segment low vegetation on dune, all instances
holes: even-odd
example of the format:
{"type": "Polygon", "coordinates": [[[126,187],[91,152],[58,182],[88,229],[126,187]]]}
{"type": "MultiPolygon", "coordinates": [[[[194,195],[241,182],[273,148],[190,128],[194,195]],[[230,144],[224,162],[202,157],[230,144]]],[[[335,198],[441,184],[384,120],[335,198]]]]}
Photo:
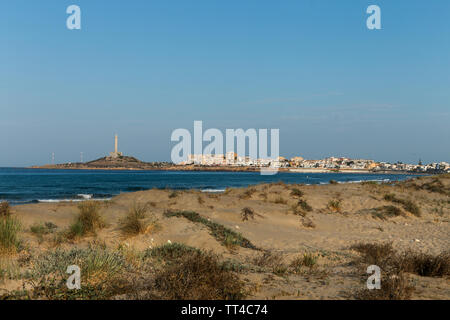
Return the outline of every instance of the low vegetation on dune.
{"type": "Polygon", "coordinates": [[[131,253],[122,247],[117,250],[111,250],[100,244],[91,244],[86,248],[76,248],[69,250],[59,249],[35,256],[32,262],[27,263],[28,270],[24,274],[26,286],[21,289],[0,293],[0,299],[33,299],[56,300],[90,299],[202,299],[223,299],[230,300],[245,298],[246,293],[244,283],[240,281],[236,273],[230,270],[215,254],[181,244],[168,244],[141,252],[131,253]],[[67,269],[68,265],[75,265],[80,268],[81,280],[81,289],[75,290],[69,290],[66,284],[68,278],[67,269]]]}
{"type": "Polygon", "coordinates": [[[387,201],[395,203],[401,204],[405,210],[418,217],[422,216],[421,215],[421,211],[419,207],[413,201],[404,199],[397,198],[394,194],[390,193],[384,196],[384,200],[387,201]]]}
{"type": "Polygon", "coordinates": [[[377,218],[382,220],[386,220],[389,218],[399,216],[405,216],[405,214],[401,209],[397,207],[392,205],[387,205],[389,206],[382,206],[374,208],[368,209],[363,209],[358,211],[359,214],[371,214],[373,218],[377,218]]]}
{"type": "Polygon", "coordinates": [[[450,174],[445,174],[438,177],[431,178],[431,181],[428,181],[421,183],[420,179],[415,179],[403,182],[399,185],[408,188],[412,188],[418,191],[423,190],[434,193],[450,196],[450,186],[447,186],[441,181],[450,178],[450,174]]]}
{"type": "Polygon", "coordinates": [[[220,195],[191,191],[153,190],[158,195],[141,193],[133,196],[124,195],[106,203],[87,201],[76,204],[44,204],[36,206],[49,211],[38,223],[30,224],[21,217],[29,215],[20,207],[12,209],[7,202],[0,202],[0,283],[16,290],[0,289],[0,299],[187,299],[191,300],[261,298],[347,298],[375,300],[409,299],[416,297],[446,296],[437,290],[447,290],[447,284],[439,285],[450,276],[450,250],[435,254],[444,242],[436,238],[445,235],[449,202],[445,196],[447,182],[442,176],[421,178],[387,185],[373,182],[362,184],[341,184],[334,186],[308,186],[277,183],[227,191],[220,195]],[[370,264],[381,268],[381,290],[366,290],[367,268],[370,264]],[[66,284],[69,264],[81,267],[81,290],[69,290],[66,284]],[[181,229],[187,243],[208,243],[217,253],[171,241],[181,229]],[[394,235],[393,243],[358,243],[358,239],[382,240],[389,235],[394,235]],[[440,212],[439,216],[426,216],[420,220],[413,218],[410,213],[420,218],[419,200],[425,212],[440,212]],[[409,235],[422,239],[409,245],[423,250],[397,250],[394,245],[407,249],[409,235]],[[205,210],[215,208],[213,217],[197,213],[198,208],[205,210]],[[173,229],[153,236],[163,225],[173,229]],[[355,243],[349,251],[339,243],[355,243]],[[184,210],[170,209],[176,201],[184,210]],[[63,229],[48,220],[70,226],[63,229]],[[359,236],[363,226],[367,228],[367,233],[359,236]],[[22,229],[18,214],[27,228],[22,229]],[[330,285],[330,289],[314,289],[330,285]],[[325,215],[332,212],[343,213],[336,215],[325,215]],[[418,282],[421,290],[414,291],[418,282]],[[53,210],[60,216],[55,220],[53,210]],[[410,217],[410,221],[397,217],[410,217]],[[354,230],[356,234],[343,234],[354,230]]]}
{"type": "Polygon", "coordinates": [[[190,300],[214,300],[218,299],[229,300],[241,299],[245,297],[244,285],[234,273],[225,269],[214,254],[198,251],[192,251],[187,254],[181,254],[173,263],[169,263],[164,269],[156,274],[153,287],[157,297],[163,299],[190,300]]]}
{"type": "Polygon", "coordinates": [[[206,226],[210,230],[210,234],[214,237],[220,242],[227,247],[231,249],[238,246],[253,249],[257,249],[249,240],[245,238],[240,234],[233,231],[217,223],[213,222],[208,219],[203,217],[196,212],[188,211],[167,211],[163,214],[168,218],[173,217],[183,217],[195,223],[200,223],[206,226]]]}
{"type": "Polygon", "coordinates": [[[161,261],[173,261],[177,260],[186,255],[191,254],[195,252],[200,252],[200,250],[196,248],[179,243],[168,243],[163,245],[153,248],[146,250],[144,254],[144,259],[148,258],[152,258],[161,261]]]}
{"type": "Polygon", "coordinates": [[[436,255],[428,254],[409,250],[399,253],[395,251],[391,243],[360,243],[350,247],[359,252],[361,256],[357,263],[365,268],[370,265],[375,265],[380,267],[382,273],[381,278],[381,289],[377,290],[367,290],[369,289],[358,290],[352,294],[358,299],[380,300],[397,300],[410,299],[411,295],[414,291],[414,287],[407,275],[409,273],[430,277],[446,277],[450,275],[450,252],[446,252],[436,255]]]}
{"type": "Polygon", "coordinates": [[[40,243],[44,240],[44,236],[54,233],[57,228],[57,227],[54,223],[50,222],[47,222],[43,223],[39,223],[33,224],[30,228],[30,232],[35,235],[39,240],[40,243]]]}

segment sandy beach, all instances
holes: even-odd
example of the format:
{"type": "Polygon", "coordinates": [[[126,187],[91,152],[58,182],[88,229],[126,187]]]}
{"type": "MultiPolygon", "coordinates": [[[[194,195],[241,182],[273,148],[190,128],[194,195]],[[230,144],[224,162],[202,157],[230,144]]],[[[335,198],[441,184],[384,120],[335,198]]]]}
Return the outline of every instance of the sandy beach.
{"type": "MultiPolygon", "coordinates": [[[[354,299],[357,291],[365,288],[367,276],[365,272],[366,264],[360,263],[361,253],[351,247],[361,243],[392,244],[393,250],[399,254],[407,250],[434,255],[445,253],[450,247],[450,175],[422,177],[398,183],[360,183],[313,185],[288,185],[283,183],[263,184],[241,189],[228,189],[223,193],[208,193],[197,191],[152,190],[123,194],[97,205],[102,221],[102,226],[82,236],[66,237],[79,212],[79,203],[64,202],[33,204],[11,207],[11,216],[22,224],[18,234],[21,244],[20,249],[0,255],[0,296],[6,299],[18,299],[32,293],[39,299],[58,298],[58,296],[39,295],[33,285],[39,277],[26,276],[35,272],[40,259],[58,252],[97,247],[119,253],[134,267],[127,278],[140,283],[153,281],[164,268],[155,260],[143,260],[142,256],[158,248],[180,244],[215,254],[219,262],[231,265],[230,272],[242,282],[242,299],[354,299]],[[124,233],[123,220],[135,206],[143,208],[142,222],[145,228],[133,234],[124,233]],[[241,237],[239,241],[230,240],[235,234],[241,237]],[[183,214],[187,212],[199,214],[183,214]]],[[[408,280],[414,288],[411,299],[450,299],[450,281],[448,275],[422,276],[413,272],[406,272],[408,280]]],[[[137,298],[125,291],[117,290],[107,299],[122,299],[137,298]]],[[[171,298],[166,295],[154,293],[140,296],[144,298],[171,298]]],[[[147,287],[140,289],[141,293],[150,291],[147,287]]]]}

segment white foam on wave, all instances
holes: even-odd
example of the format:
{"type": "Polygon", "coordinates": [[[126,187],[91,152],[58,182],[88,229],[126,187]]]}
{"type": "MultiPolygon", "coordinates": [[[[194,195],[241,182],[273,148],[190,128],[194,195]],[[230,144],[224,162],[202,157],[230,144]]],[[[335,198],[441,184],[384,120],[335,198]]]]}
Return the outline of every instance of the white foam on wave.
{"type": "Polygon", "coordinates": [[[93,195],[91,194],[78,194],[77,196],[82,198],[85,199],[91,199],[93,195]]]}
{"type": "Polygon", "coordinates": [[[201,192],[210,193],[219,193],[227,191],[224,189],[204,189],[202,190],[201,191],[201,192]]]}
{"type": "Polygon", "coordinates": [[[70,202],[80,202],[89,200],[96,201],[107,201],[112,199],[110,198],[93,198],[95,199],[90,198],[88,199],[38,199],[37,201],[40,203],[51,203],[70,202]]]}

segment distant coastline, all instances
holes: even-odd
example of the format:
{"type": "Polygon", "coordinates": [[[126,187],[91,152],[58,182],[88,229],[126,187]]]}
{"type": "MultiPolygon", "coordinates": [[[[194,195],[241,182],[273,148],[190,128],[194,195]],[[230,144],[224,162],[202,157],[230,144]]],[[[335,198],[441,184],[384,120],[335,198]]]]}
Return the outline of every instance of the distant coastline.
{"type": "MultiPolygon", "coordinates": [[[[182,164],[176,165],[170,162],[143,162],[134,157],[113,154],[112,156],[103,157],[93,161],[82,163],[81,162],[75,163],[51,164],[40,166],[32,166],[31,169],[54,169],[77,170],[110,170],[149,171],[153,170],[168,171],[195,171],[218,172],[258,172],[265,167],[248,165],[231,165],[225,164],[219,165],[191,164],[182,164]]],[[[363,167],[359,168],[341,167],[308,167],[288,166],[284,165],[276,168],[279,172],[306,173],[344,173],[349,174],[353,173],[358,174],[413,174],[422,175],[426,174],[443,173],[438,171],[424,172],[397,168],[397,169],[374,167],[363,167]]]]}
{"type": "MultiPolygon", "coordinates": [[[[176,171],[209,172],[259,172],[261,168],[257,167],[216,166],[202,166],[188,165],[180,166],[174,165],[157,167],[159,166],[119,167],[96,167],[77,164],[60,164],[56,165],[33,166],[28,168],[33,169],[65,170],[86,170],[99,171],[103,170],[120,171],[176,171]]],[[[334,169],[314,168],[278,168],[278,172],[297,173],[314,173],[359,174],[403,174],[426,175],[430,173],[413,172],[402,170],[385,170],[377,171],[362,169],[342,169],[338,170],[334,169]]]]}

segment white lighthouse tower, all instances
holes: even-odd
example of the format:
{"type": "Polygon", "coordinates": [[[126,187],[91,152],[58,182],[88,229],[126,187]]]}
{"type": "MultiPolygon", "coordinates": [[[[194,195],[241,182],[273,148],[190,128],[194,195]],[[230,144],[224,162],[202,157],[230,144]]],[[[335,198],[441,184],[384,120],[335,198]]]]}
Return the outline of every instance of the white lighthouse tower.
{"type": "Polygon", "coordinates": [[[115,148],[114,152],[110,152],[110,157],[113,158],[117,158],[123,156],[122,152],[119,152],[118,149],[118,136],[119,135],[115,134],[115,148]]]}

